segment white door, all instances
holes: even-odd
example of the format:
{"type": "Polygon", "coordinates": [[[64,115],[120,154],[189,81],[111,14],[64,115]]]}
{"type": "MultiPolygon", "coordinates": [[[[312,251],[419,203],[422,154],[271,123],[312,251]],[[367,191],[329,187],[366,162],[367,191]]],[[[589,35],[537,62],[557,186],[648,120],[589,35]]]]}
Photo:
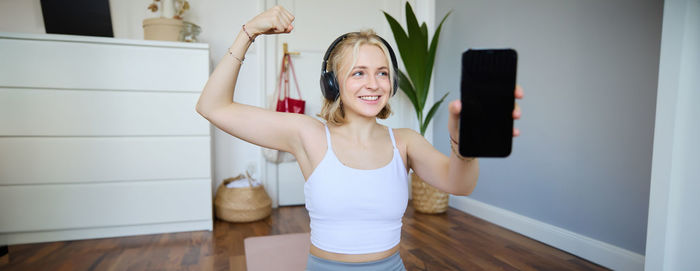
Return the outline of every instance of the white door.
{"type": "MultiPolygon", "coordinates": [[[[281,0],[266,2],[268,8],[278,4],[283,6],[295,16],[294,29],[291,34],[279,35],[265,47],[266,60],[265,67],[266,86],[274,85],[278,74],[282,55],[282,44],[287,43],[290,51],[301,53],[292,57],[303,98],[306,100],[306,115],[315,116],[320,112],[322,100],[319,84],[319,79],[323,57],[330,43],[344,33],[370,28],[388,41],[399,56],[390,28],[382,11],[386,11],[404,25],[404,9],[405,1],[389,0],[356,0],[352,1],[330,0],[281,0]]],[[[305,181],[296,162],[278,164],[266,163],[267,179],[277,178],[277,194],[279,206],[304,204],[303,186],[305,181]]],[[[393,128],[405,127],[416,128],[415,114],[408,99],[400,92],[390,100],[394,115],[380,123],[393,128]]],[[[417,7],[414,1],[410,1],[420,21],[427,21],[430,27],[432,23],[425,18],[431,19],[434,15],[428,13],[434,12],[434,2],[420,3],[417,7]]]]}

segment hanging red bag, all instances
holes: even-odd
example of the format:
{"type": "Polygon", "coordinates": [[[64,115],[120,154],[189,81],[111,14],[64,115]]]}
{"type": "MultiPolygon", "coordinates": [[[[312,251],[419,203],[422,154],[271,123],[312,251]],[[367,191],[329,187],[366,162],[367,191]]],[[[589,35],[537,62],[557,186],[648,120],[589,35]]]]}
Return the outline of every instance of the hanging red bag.
{"type": "Polygon", "coordinates": [[[283,58],[283,62],[280,74],[278,87],[275,94],[277,103],[276,106],[276,112],[283,112],[305,114],[305,102],[302,98],[298,83],[290,55],[286,54],[283,58]],[[289,74],[291,70],[298,95],[298,99],[291,98],[290,93],[289,74]],[[282,88],[284,88],[283,94],[282,92],[282,88]]]}

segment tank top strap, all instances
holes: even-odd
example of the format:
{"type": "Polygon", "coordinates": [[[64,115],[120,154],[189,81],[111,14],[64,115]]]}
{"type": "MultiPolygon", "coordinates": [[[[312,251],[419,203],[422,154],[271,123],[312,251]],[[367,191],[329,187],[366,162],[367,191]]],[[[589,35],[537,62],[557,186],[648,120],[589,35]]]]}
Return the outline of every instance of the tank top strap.
{"type": "Polygon", "coordinates": [[[393,132],[393,129],[392,128],[387,126],[387,127],[389,131],[390,136],[394,149],[398,149],[397,146],[393,132]]]}
{"type": "MultiPolygon", "coordinates": [[[[332,149],[330,133],[329,129],[327,125],[328,124],[324,124],[326,135],[327,144],[328,150],[330,150],[332,149]]],[[[393,141],[393,138],[392,139],[393,141]]]]}

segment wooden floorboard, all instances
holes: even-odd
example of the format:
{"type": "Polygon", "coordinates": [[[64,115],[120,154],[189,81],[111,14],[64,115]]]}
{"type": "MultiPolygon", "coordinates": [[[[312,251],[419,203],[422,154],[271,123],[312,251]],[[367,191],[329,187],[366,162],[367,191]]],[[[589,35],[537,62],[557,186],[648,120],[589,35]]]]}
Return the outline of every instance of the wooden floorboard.
{"type": "MultiPolygon", "coordinates": [[[[308,214],[303,206],[275,208],[271,216],[263,220],[250,223],[232,223],[216,220],[212,232],[207,231],[164,234],[18,245],[9,246],[9,252],[0,263],[0,270],[198,270],[245,270],[244,239],[248,237],[309,232],[309,221],[308,214]]],[[[590,262],[452,208],[443,214],[433,215],[417,213],[410,205],[403,220],[402,242],[400,246],[400,253],[407,270],[609,270],[590,262]]]]}

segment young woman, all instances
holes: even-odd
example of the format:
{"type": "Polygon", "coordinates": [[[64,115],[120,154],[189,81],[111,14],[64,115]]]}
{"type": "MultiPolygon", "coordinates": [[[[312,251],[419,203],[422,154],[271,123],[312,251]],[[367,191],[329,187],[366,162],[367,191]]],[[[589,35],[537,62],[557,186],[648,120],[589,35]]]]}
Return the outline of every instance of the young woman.
{"type": "MultiPolygon", "coordinates": [[[[453,151],[449,158],[438,151],[418,133],[410,129],[391,129],[376,122],[377,118],[387,118],[391,112],[388,101],[395,91],[395,63],[387,43],[371,31],[346,34],[329,48],[324,73],[330,73],[321,79],[325,98],[321,115],[325,123],[306,115],[275,112],[252,106],[232,102],[238,74],[248,48],[258,35],[292,32],[294,16],[283,8],[278,6],[259,14],[244,25],[226,55],[219,63],[207,82],[197,105],[197,111],[213,124],[234,136],[259,146],[290,152],[295,156],[306,180],[305,187],[306,207],[309,211],[311,231],[311,246],[307,266],[307,270],[405,270],[398,252],[401,232],[401,220],[408,202],[407,172],[411,169],[428,183],[445,192],[457,195],[469,195],[477,183],[479,167],[477,159],[462,157],[453,151]]],[[[448,108],[450,113],[448,127],[453,144],[457,144],[460,101],[453,101],[448,108]]],[[[517,106],[512,115],[517,118],[521,115],[517,106]]],[[[522,97],[522,90],[516,87],[516,97],[522,97]]]]}

